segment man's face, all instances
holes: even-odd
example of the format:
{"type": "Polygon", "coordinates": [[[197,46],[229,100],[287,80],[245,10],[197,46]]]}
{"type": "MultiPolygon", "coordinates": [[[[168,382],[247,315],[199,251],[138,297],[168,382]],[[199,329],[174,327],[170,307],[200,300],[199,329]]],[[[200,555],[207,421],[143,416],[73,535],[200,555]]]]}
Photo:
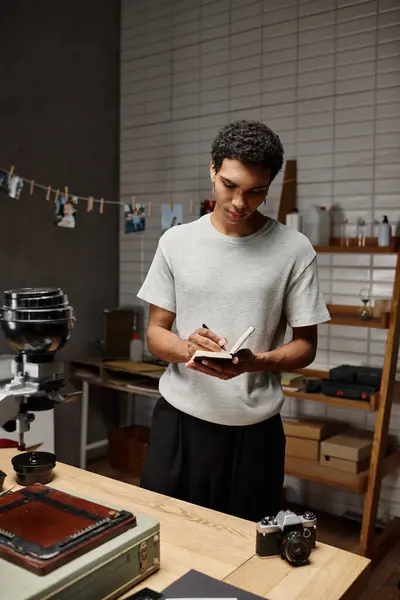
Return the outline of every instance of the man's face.
{"type": "Polygon", "coordinates": [[[224,159],[220,169],[216,175],[212,164],[210,169],[212,180],[214,181],[216,206],[219,213],[230,224],[242,222],[252,216],[263,202],[268,192],[270,181],[270,168],[250,165],[245,165],[239,161],[231,159],[224,159]]]}

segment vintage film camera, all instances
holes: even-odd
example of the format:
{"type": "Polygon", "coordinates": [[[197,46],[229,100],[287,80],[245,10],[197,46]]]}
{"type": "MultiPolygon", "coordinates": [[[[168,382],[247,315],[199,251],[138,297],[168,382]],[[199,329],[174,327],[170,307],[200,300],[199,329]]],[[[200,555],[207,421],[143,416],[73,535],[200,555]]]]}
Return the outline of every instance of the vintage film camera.
{"type": "Polygon", "coordinates": [[[275,517],[271,516],[266,517],[257,523],[256,544],[256,554],[261,557],[277,556],[280,555],[290,563],[295,566],[300,566],[306,564],[311,552],[316,548],[316,542],[317,520],[314,514],[308,511],[300,516],[289,510],[284,511],[280,511],[275,517]]]}

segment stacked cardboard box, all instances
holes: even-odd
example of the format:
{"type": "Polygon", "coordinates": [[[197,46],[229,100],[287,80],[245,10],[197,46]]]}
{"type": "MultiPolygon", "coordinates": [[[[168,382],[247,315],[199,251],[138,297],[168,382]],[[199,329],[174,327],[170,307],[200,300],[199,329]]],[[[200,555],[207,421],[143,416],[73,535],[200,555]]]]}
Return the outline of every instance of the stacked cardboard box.
{"type": "Polygon", "coordinates": [[[292,456],[298,458],[302,458],[310,460],[318,461],[320,454],[320,445],[322,440],[338,432],[338,425],[334,423],[322,421],[284,418],[286,419],[282,419],[286,440],[286,456],[292,456]]]}
{"type": "Polygon", "coordinates": [[[320,455],[320,463],[326,467],[346,472],[355,474],[368,469],[372,450],[373,433],[355,429],[349,429],[342,433],[328,438],[321,442],[320,455]]]}

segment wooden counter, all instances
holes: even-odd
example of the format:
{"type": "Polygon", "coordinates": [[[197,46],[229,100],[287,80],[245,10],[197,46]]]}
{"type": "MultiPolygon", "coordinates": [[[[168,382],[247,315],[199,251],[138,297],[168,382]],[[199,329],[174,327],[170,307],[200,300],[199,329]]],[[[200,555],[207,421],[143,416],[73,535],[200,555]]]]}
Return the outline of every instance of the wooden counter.
{"type": "MultiPolygon", "coordinates": [[[[192,568],[272,600],[355,600],[366,584],[369,572],[369,560],[357,555],[321,543],[312,555],[310,565],[295,569],[280,558],[259,559],[255,554],[255,527],[253,523],[183,502],[57,462],[52,485],[69,493],[85,496],[104,504],[118,505],[135,513],[148,514],[161,522],[161,569],[134,589],[148,586],[160,591],[192,568]]],[[[11,460],[17,450],[0,449],[0,467],[8,476],[5,481],[4,490],[16,485],[11,460]]]]}

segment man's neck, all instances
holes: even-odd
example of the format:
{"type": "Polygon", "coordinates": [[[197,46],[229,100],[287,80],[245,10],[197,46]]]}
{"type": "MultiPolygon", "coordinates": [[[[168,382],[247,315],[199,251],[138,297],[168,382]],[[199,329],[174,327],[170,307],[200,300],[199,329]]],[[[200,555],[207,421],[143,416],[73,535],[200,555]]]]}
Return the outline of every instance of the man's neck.
{"type": "Polygon", "coordinates": [[[217,231],[225,235],[233,237],[245,237],[257,232],[263,227],[268,220],[268,217],[261,214],[258,210],[250,217],[242,222],[234,223],[231,224],[226,221],[221,214],[217,205],[210,216],[212,224],[217,231]]]}

